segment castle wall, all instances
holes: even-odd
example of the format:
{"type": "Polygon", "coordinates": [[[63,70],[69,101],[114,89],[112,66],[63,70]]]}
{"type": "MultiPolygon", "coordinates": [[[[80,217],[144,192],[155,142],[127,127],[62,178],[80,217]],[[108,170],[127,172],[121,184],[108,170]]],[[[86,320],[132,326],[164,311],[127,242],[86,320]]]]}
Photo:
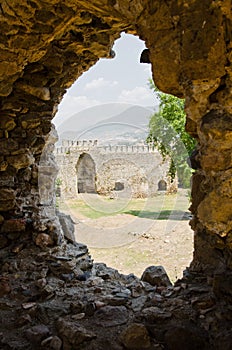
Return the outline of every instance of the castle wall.
{"type": "Polygon", "coordinates": [[[64,141],[62,147],[56,148],[56,158],[59,168],[58,178],[61,180],[61,192],[63,197],[75,198],[78,193],[78,163],[82,154],[88,154],[94,161],[96,169],[96,192],[103,195],[111,195],[115,190],[115,185],[118,181],[123,185],[125,194],[134,197],[143,197],[154,196],[158,190],[158,184],[160,180],[166,181],[168,191],[172,188],[177,186],[177,183],[171,184],[170,178],[167,175],[169,167],[169,161],[163,161],[162,157],[159,152],[146,145],[130,146],[125,145],[113,146],[98,146],[96,141],[70,141],[64,141]]]}

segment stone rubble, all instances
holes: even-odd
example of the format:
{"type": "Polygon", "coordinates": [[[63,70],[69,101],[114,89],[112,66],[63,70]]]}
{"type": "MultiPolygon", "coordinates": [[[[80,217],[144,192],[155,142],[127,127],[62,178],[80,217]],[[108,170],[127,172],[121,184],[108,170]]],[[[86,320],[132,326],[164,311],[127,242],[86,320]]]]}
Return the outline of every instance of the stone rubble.
{"type": "Polygon", "coordinates": [[[231,330],[232,308],[226,301],[217,297],[214,291],[216,281],[207,280],[204,275],[188,273],[172,286],[162,266],[151,266],[144,271],[143,276],[151,275],[151,283],[132,275],[124,275],[102,263],[93,263],[85,245],[67,242],[63,246],[54,248],[46,248],[42,251],[37,247],[33,245],[24,248],[15,253],[6,248],[1,251],[1,259],[4,254],[4,262],[1,267],[0,290],[0,349],[5,350],[51,349],[56,350],[88,349],[101,350],[113,349],[118,350],[189,349],[222,350],[230,348],[232,334],[231,330]],[[158,271],[159,276],[156,284],[155,280],[158,271]],[[223,339],[223,349],[220,340],[223,339]]]}

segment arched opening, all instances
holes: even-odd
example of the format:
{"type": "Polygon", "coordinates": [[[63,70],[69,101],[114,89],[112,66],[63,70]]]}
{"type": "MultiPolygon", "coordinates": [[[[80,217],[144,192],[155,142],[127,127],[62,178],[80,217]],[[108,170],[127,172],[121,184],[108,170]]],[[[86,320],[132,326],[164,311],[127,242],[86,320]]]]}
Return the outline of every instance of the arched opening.
{"type": "Polygon", "coordinates": [[[77,189],[78,193],[96,193],[96,187],[95,182],[96,174],[96,170],[94,161],[90,155],[86,153],[84,153],[80,155],[80,156],[76,166],[77,174],[77,189]]]}
{"type": "Polygon", "coordinates": [[[165,180],[161,179],[158,183],[158,191],[166,191],[167,189],[167,184],[165,180]]]}
{"type": "MultiPolygon", "coordinates": [[[[0,191],[1,270],[0,281],[1,313],[1,335],[0,344],[2,349],[28,349],[32,348],[69,349],[79,348],[84,349],[231,349],[231,282],[232,278],[231,225],[232,196],[231,191],[231,119],[231,2],[213,1],[114,1],[31,1],[21,0],[12,6],[6,1],[1,2],[1,19],[2,23],[0,72],[1,116],[0,134],[1,144],[0,168],[1,172],[0,191]],[[101,265],[92,269],[92,263],[85,245],[75,244],[69,227],[62,231],[52,196],[54,192],[55,163],[51,152],[43,162],[44,182],[40,182],[47,195],[45,204],[41,203],[39,192],[38,170],[41,152],[51,127],[51,120],[64,92],[83,71],[88,69],[100,57],[109,57],[111,44],[125,28],[129,33],[137,33],[146,40],[157,86],[162,90],[182,97],[186,96],[187,129],[198,141],[197,153],[192,160],[195,171],[192,184],[191,226],[194,230],[195,247],[194,260],[182,279],[172,288],[156,281],[156,271],[148,271],[153,280],[145,279],[151,286],[130,275],[125,277],[101,265]]],[[[152,243],[147,235],[147,249],[159,247],[162,239],[152,243]]],[[[166,249],[166,258],[174,254],[175,245],[171,242],[171,250],[166,249]]],[[[156,265],[159,261],[155,251],[149,262],[156,265]]],[[[159,231],[166,232],[159,221],[159,231]]],[[[172,239],[165,236],[164,245],[172,239]]],[[[176,244],[184,248],[181,239],[176,244]]],[[[127,49],[127,56],[132,57],[131,51],[127,49]]],[[[126,254],[131,255],[128,246],[126,254]]],[[[150,213],[143,211],[144,216],[150,213]]],[[[126,72],[126,80],[130,74],[126,72]]]]}
{"type": "MultiPolygon", "coordinates": [[[[150,64],[142,65],[139,60],[145,46],[144,42],[135,36],[122,33],[121,38],[115,42],[114,48],[116,55],[113,60],[101,60],[87,72],[81,76],[68,92],[62,103],[59,117],[68,112],[70,104],[70,118],[65,117],[62,125],[58,123],[58,129],[60,136],[68,139],[66,146],[70,148],[69,161],[77,153],[81,155],[76,168],[77,175],[77,193],[95,193],[94,196],[79,196],[71,206],[75,206],[76,221],[80,222],[76,237],[77,241],[87,245],[95,262],[102,261],[124,273],[132,272],[139,276],[153,260],[156,249],[152,247],[154,237],[159,237],[162,247],[156,263],[164,265],[173,281],[181,275],[184,267],[191,261],[193,248],[192,241],[192,233],[184,216],[189,204],[187,193],[164,197],[168,186],[165,180],[158,185],[158,181],[166,177],[168,166],[162,159],[161,155],[156,153],[144,142],[148,134],[148,124],[150,115],[158,110],[157,101],[154,94],[148,86],[148,79],[152,76],[150,64]],[[173,253],[168,255],[174,259],[169,264],[166,257],[167,241],[173,253]],[[177,243],[177,239],[180,235],[186,243],[184,251],[177,243]],[[93,161],[95,164],[96,178],[93,177],[93,161]],[[77,110],[83,101],[83,111],[77,110]],[[130,255],[124,252],[130,245],[130,255]],[[183,257],[175,260],[175,254],[183,257]],[[110,247],[112,254],[106,254],[110,247]],[[98,140],[97,144],[93,144],[92,140],[98,140]],[[92,160],[86,155],[90,152],[92,160]],[[174,234],[181,229],[181,234],[174,234]],[[127,56],[129,47],[131,55],[127,56]],[[162,240],[166,236],[166,243],[162,240]],[[177,201],[180,195],[182,200],[177,201]],[[83,202],[78,202],[80,197],[83,202]],[[139,238],[144,233],[144,238],[139,238]]],[[[68,163],[67,174],[71,171],[68,163]]]]}

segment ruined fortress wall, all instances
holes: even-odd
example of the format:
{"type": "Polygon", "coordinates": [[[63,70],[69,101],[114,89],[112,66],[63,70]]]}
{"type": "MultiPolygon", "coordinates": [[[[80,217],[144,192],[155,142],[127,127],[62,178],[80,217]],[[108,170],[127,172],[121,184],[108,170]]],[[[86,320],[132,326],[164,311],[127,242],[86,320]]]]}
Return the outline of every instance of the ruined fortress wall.
{"type": "MultiPolygon", "coordinates": [[[[170,1],[110,0],[80,1],[76,0],[68,1],[55,0],[45,1],[44,0],[1,1],[1,41],[0,83],[1,109],[0,142],[1,146],[0,165],[0,197],[1,247],[7,247],[25,238],[26,231],[30,240],[40,247],[60,245],[63,240],[63,236],[55,217],[50,215],[55,205],[52,180],[48,189],[48,180],[40,181],[41,157],[52,127],[51,121],[65,92],[82,73],[87,70],[102,57],[110,58],[112,45],[123,31],[136,35],[145,41],[149,54],[155,84],[162,91],[186,99],[186,130],[199,142],[191,163],[195,171],[192,180],[192,203],[191,210],[193,217],[191,224],[194,231],[194,256],[191,270],[195,272],[204,272],[211,275],[232,270],[232,235],[231,231],[232,219],[232,194],[231,190],[232,164],[231,149],[232,145],[231,126],[232,121],[231,104],[232,69],[231,26],[231,1],[195,0],[170,1]],[[47,188],[46,204],[40,200],[40,188],[47,188]],[[17,234],[11,235],[12,221],[17,226],[17,234]]],[[[45,160],[43,165],[50,179],[55,178],[56,170],[51,154],[45,160]],[[50,162],[50,174],[45,161],[50,162]]]]}
{"type": "Polygon", "coordinates": [[[125,145],[113,146],[98,146],[93,141],[83,142],[78,145],[69,140],[69,143],[63,143],[62,147],[56,149],[56,159],[59,166],[59,170],[58,177],[61,181],[62,196],[75,198],[78,193],[78,165],[81,155],[88,154],[90,155],[94,163],[96,171],[96,192],[103,195],[111,194],[115,187],[115,183],[120,182],[129,196],[138,197],[143,197],[152,196],[156,194],[158,190],[158,184],[160,180],[164,180],[167,184],[167,191],[172,186],[176,186],[176,183],[171,185],[170,179],[167,175],[169,164],[168,160],[164,162],[159,152],[146,145],[130,146],[125,145]]]}

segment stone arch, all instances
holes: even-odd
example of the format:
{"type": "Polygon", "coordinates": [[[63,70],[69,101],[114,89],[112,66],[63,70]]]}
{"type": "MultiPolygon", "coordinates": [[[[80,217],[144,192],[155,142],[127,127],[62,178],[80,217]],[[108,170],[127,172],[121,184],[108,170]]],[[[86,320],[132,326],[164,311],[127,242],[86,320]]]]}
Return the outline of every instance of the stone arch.
{"type": "MultiPolygon", "coordinates": [[[[51,199],[44,208],[40,201],[38,176],[40,165],[40,158],[52,127],[51,121],[66,89],[85,71],[101,57],[112,57],[111,48],[113,42],[123,30],[139,35],[150,49],[148,57],[152,64],[155,83],[162,91],[186,98],[187,123],[185,129],[198,140],[197,153],[190,159],[195,171],[192,182],[191,226],[194,230],[194,257],[183,281],[191,286],[186,288],[182,297],[190,304],[181,305],[178,317],[183,317],[183,323],[172,330],[174,319],[167,329],[162,332],[158,328],[158,334],[162,335],[160,340],[166,348],[186,348],[190,336],[197,348],[231,348],[231,323],[226,303],[231,303],[232,253],[231,218],[232,198],[231,187],[232,167],[231,150],[232,146],[231,127],[232,122],[231,105],[231,60],[231,1],[196,0],[168,1],[159,0],[155,1],[125,0],[97,1],[21,0],[9,5],[6,0],[1,3],[1,20],[0,101],[1,110],[0,127],[0,186],[0,207],[1,247],[6,250],[2,256],[4,271],[12,277],[10,282],[14,283],[18,264],[11,264],[11,255],[17,261],[23,276],[29,273],[31,264],[22,260],[29,255],[33,257],[32,250],[20,254],[22,250],[35,244],[42,249],[62,245],[64,238],[55,210],[55,202],[51,199]],[[211,291],[206,296],[194,297],[195,282],[203,285],[203,292],[211,291]],[[191,315],[191,320],[199,325],[199,335],[189,322],[184,325],[186,314],[191,315]],[[211,342],[207,347],[202,333],[206,328],[211,342]],[[209,307],[210,317],[204,312],[209,307]],[[219,308],[214,314],[213,308],[219,308]],[[221,303],[215,302],[216,297],[221,303]]],[[[65,250],[47,249],[43,255],[38,254],[38,250],[34,253],[35,261],[41,265],[43,260],[50,267],[48,271],[58,276],[60,263],[51,263],[51,259],[60,259],[65,250]]],[[[48,149],[46,174],[52,178],[55,174],[52,150],[48,149]]],[[[77,265],[77,255],[66,250],[69,260],[74,260],[74,264],[65,263],[68,274],[72,275],[71,265],[77,265]]],[[[170,313],[166,312],[164,325],[172,317],[175,298],[173,293],[165,307],[171,304],[170,313]]],[[[10,293],[8,277],[1,279],[1,293],[10,293]]],[[[65,330],[70,328],[68,321],[59,319],[58,328],[65,330]]],[[[140,341],[148,338],[144,328],[140,341]]],[[[145,321],[150,318],[149,313],[143,312],[145,321]]],[[[154,318],[160,317],[157,311],[149,310],[155,313],[154,318]]],[[[42,299],[48,292],[42,289],[42,299]]],[[[177,298],[178,306],[182,298],[177,298]]],[[[86,336],[94,338],[92,333],[86,336]]]]}
{"type": "Polygon", "coordinates": [[[96,177],[96,166],[94,161],[90,154],[86,153],[82,153],[79,158],[76,166],[77,176],[77,192],[80,193],[96,193],[96,181],[95,183],[96,177]]]}

